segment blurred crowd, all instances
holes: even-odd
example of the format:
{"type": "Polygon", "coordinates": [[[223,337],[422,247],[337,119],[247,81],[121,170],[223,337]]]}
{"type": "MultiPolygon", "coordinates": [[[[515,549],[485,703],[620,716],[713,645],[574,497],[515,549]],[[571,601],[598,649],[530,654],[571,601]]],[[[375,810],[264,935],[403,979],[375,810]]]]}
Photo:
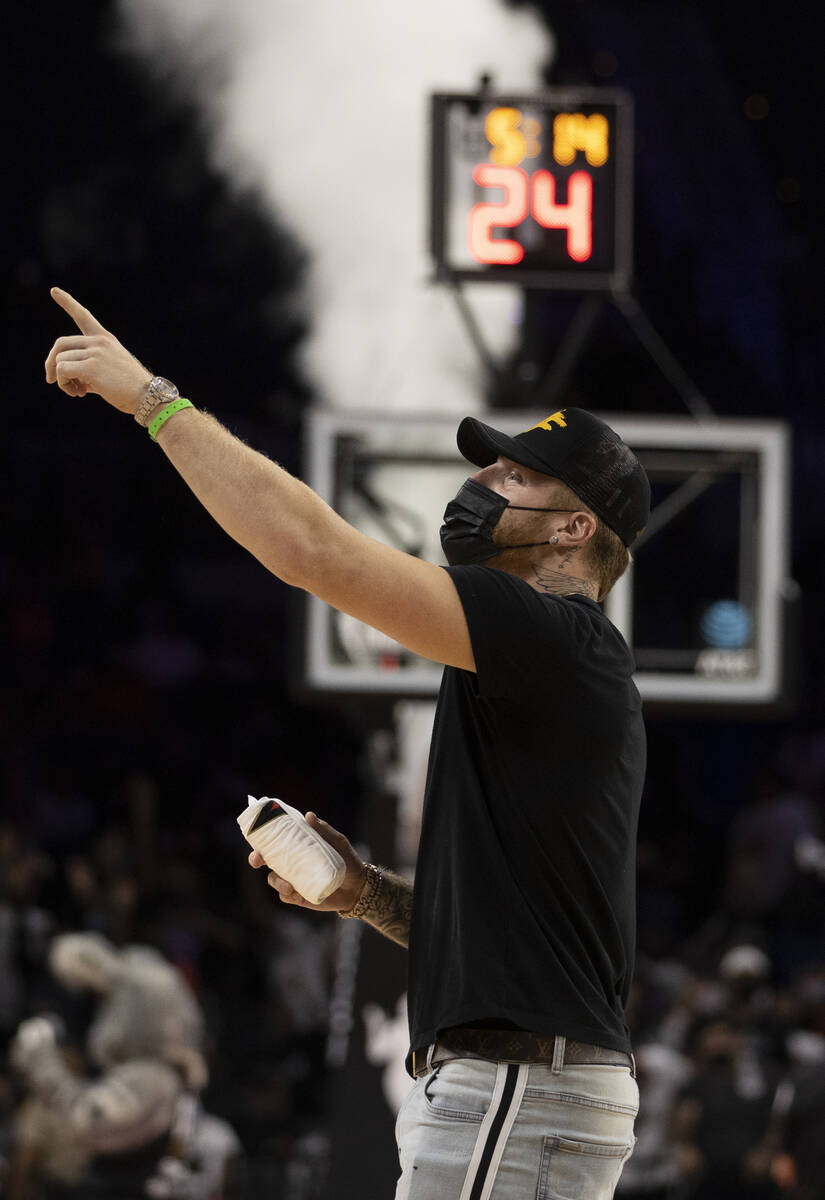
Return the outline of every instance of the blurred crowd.
{"type": "Polygon", "coordinates": [[[48,852],[12,824],[0,826],[0,1033],[6,1051],[0,1081],[0,1195],[22,1200],[44,1196],[153,1196],[206,1200],[239,1198],[266,1186],[271,1194],[303,1198],[301,1188],[286,1189],[291,1163],[300,1160],[303,1142],[323,1128],[324,1057],[334,926],[278,906],[261,877],[246,865],[243,844],[223,845],[220,833],[184,844],[151,836],[152,784],[135,778],[126,785],[135,821],[131,829],[111,827],[92,835],[86,846],[64,856],[48,852]],[[234,895],[223,889],[229,874],[234,895]]]}
{"type": "Polygon", "coordinates": [[[719,840],[707,829],[703,841],[676,831],[664,842],[640,842],[640,952],[629,1015],[635,1042],[641,1100],[636,1149],[624,1170],[620,1196],[667,1200],[824,1200],[825,1188],[825,847],[823,840],[825,737],[816,732],[780,738],[771,771],[719,840]],[[708,900],[705,919],[690,923],[691,894],[703,887],[708,900]],[[721,860],[712,852],[721,841],[721,860]]]}

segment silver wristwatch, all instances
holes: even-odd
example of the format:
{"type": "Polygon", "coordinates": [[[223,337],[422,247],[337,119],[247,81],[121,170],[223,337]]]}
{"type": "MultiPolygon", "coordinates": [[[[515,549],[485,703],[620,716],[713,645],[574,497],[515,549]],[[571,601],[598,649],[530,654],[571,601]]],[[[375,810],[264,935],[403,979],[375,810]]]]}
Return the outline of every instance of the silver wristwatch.
{"type": "Polygon", "coordinates": [[[147,427],[152,413],[159,405],[172,403],[179,398],[178,388],[168,380],[162,377],[154,377],[148,385],[147,391],[134,414],[135,419],[140,426],[147,427]]]}

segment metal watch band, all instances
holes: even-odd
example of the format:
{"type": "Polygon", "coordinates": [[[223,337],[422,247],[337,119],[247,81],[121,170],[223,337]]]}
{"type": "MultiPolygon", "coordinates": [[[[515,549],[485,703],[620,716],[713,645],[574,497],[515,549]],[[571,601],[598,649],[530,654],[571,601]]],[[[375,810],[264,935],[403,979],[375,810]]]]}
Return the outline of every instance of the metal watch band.
{"type": "Polygon", "coordinates": [[[160,404],[168,404],[173,402],[180,396],[177,387],[165,378],[156,376],[150,382],[145,395],[134,414],[136,422],[143,427],[147,427],[152,413],[160,404]]]}

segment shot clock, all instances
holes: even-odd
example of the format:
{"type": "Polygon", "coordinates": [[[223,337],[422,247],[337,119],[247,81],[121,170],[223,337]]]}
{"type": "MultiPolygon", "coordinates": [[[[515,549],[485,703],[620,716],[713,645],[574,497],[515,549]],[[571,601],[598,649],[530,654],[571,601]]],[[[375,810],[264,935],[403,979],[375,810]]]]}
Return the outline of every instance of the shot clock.
{"type": "Polygon", "coordinates": [[[438,280],[511,282],[524,286],[573,290],[590,289],[625,291],[630,285],[632,249],[632,102],[627,93],[611,89],[562,89],[531,96],[451,94],[435,94],[432,103],[431,246],[438,280]]]}

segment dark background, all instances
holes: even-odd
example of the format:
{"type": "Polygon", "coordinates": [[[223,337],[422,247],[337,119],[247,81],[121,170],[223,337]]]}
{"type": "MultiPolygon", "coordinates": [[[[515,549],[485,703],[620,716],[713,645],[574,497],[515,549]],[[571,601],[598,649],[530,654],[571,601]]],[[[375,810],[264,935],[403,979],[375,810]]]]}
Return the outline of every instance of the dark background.
{"type": "MultiPolygon", "coordinates": [[[[111,4],[98,0],[82,7],[17,5],[5,15],[4,111],[8,116],[2,210],[2,371],[5,408],[0,467],[3,668],[0,682],[3,902],[16,912],[42,911],[49,928],[96,926],[116,941],[151,940],[184,968],[205,1004],[213,1031],[211,1108],[232,1121],[252,1156],[287,1163],[306,1131],[325,1127],[324,1029],[297,1030],[267,972],[285,937],[261,880],[248,881],[233,819],[246,794],[281,793],[299,808],[315,807],[355,838],[364,835],[369,798],[378,789],[362,753],[366,733],[390,715],[368,705],[338,707],[295,694],[289,671],[294,619],[290,595],[216,528],[148,440],[99,402],[74,403],[43,381],[42,362],[66,322],[47,295],[53,282],[72,290],[147,364],[186,385],[186,393],[291,471],[300,470],[300,417],[313,397],[293,358],[305,328],[295,296],[311,252],[274,223],[253,194],[240,195],[208,166],[199,118],[111,48],[111,4]]],[[[640,837],[640,960],[642,967],[669,958],[712,972],[721,949],[745,935],[767,949],[779,987],[824,959],[820,884],[794,870],[788,841],[777,893],[747,911],[737,869],[759,876],[775,833],[739,836],[794,796],[812,833],[821,833],[825,801],[825,702],[821,618],[825,598],[821,381],[825,352],[820,286],[825,253],[821,122],[825,99],[813,5],[787,0],[759,5],[560,0],[543,6],[559,47],[547,82],[622,85],[636,101],[636,296],[719,416],[787,419],[794,431],[792,574],[802,587],[802,674],[795,712],[759,723],[649,713],[650,771],[640,837]]],[[[614,311],[606,308],[570,384],[568,402],[607,411],[682,413],[680,402],[614,311]]],[[[549,364],[575,308],[575,297],[532,295],[525,339],[492,403],[524,403],[516,382],[523,359],[549,364]]],[[[36,1000],[25,991],[3,1015],[5,1038],[36,1000]]]]}

